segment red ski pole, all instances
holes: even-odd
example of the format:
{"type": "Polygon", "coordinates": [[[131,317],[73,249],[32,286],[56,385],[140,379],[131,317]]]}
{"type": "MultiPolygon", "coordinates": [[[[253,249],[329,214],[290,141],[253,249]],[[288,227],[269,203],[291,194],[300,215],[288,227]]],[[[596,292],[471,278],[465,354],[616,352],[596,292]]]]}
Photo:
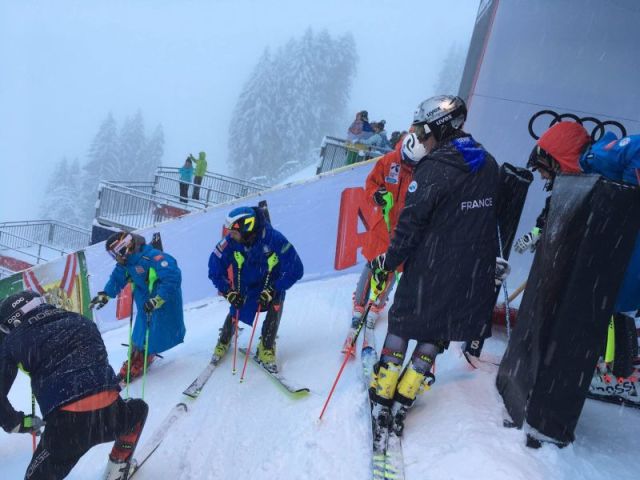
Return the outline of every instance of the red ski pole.
{"type": "Polygon", "coordinates": [[[337,375],[334,381],[328,396],[325,402],[319,417],[319,420],[321,420],[335,389],[345,367],[355,346],[358,337],[366,322],[367,317],[369,313],[370,309],[373,304],[373,300],[369,300],[368,304],[362,317],[358,325],[354,336],[350,344],[345,353],[344,359],[337,375]]]}
{"type": "Polygon", "coordinates": [[[240,382],[243,382],[245,374],[249,356],[251,353],[252,340],[259,320],[259,315],[261,311],[261,307],[259,304],[258,307],[255,318],[253,323],[252,330],[249,341],[245,357],[242,373],[240,378],[240,382]]]}

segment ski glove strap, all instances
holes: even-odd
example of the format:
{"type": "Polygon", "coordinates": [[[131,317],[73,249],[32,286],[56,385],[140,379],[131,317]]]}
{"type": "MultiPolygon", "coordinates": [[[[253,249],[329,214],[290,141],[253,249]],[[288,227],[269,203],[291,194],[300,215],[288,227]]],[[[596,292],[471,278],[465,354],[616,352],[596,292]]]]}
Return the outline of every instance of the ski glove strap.
{"type": "Polygon", "coordinates": [[[161,307],[165,302],[160,296],[156,296],[156,297],[150,299],[145,302],[143,308],[146,313],[150,313],[157,309],[161,307]]]}
{"type": "Polygon", "coordinates": [[[224,295],[226,299],[230,304],[236,308],[241,308],[245,301],[244,297],[236,290],[232,289],[233,290],[230,290],[225,294],[224,295]]]}
{"type": "Polygon", "coordinates": [[[11,433],[35,433],[36,435],[40,435],[40,429],[44,426],[44,422],[40,417],[33,415],[23,415],[23,417],[19,424],[14,427],[11,431],[11,433]]]}
{"type": "Polygon", "coordinates": [[[100,291],[91,301],[89,305],[89,309],[94,309],[94,307],[99,310],[107,304],[109,300],[109,296],[103,291],[100,291]]]}

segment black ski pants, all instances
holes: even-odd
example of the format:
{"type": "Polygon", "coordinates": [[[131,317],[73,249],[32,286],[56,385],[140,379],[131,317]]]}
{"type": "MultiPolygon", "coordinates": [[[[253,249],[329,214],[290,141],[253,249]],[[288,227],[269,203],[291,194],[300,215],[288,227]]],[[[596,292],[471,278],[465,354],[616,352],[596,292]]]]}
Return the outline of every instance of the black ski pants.
{"type": "Polygon", "coordinates": [[[101,409],[84,412],[70,412],[62,410],[58,410],[47,416],[45,428],[37,448],[25,474],[25,480],[57,480],[65,478],[78,461],[89,449],[98,444],[113,441],[120,436],[131,432],[138,422],[145,419],[149,407],[142,399],[132,399],[125,401],[119,396],[118,399],[110,405],[101,409]]]}

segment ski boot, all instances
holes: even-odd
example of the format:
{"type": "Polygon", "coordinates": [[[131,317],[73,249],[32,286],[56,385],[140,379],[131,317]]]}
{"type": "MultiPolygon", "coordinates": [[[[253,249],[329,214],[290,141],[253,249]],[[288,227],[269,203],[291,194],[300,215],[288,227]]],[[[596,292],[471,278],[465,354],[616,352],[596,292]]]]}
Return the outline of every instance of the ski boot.
{"type": "Polygon", "coordinates": [[[266,348],[263,343],[261,336],[258,343],[256,354],[256,360],[263,365],[265,369],[272,373],[277,373],[278,369],[276,363],[276,349],[275,342],[272,348],[266,348]]]}
{"type": "MultiPolygon", "coordinates": [[[[132,352],[131,359],[131,366],[129,372],[128,365],[128,360],[125,360],[118,375],[120,381],[126,384],[127,380],[127,376],[129,373],[131,381],[143,375],[144,371],[144,352],[136,349],[132,352]]],[[[154,354],[147,354],[147,370],[154,361],[157,356],[154,354]]]]}
{"type": "Polygon", "coordinates": [[[230,345],[230,341],[224,342],[221,340],[219,340],[216,345],[212,356],[211,363],[216,363],[220,361],[224,356],[228,350],[230,345]]]}
{"type": "Polygon", "coordinates": [[[145,424],[148,412],[148,407],[142,400],[134,399],[126,402],[141,402],[144,406],[142,417],[134,426],[130,432],[117,438],[109,455],[106,473],[105,480],[127,480],[132,472],[133,455],[145,424]]]}
{"type": "Polygon", "coordinates": [[[397,436],[401,437],[403,433],[405,420],[408,410],[414,403],[418,395],[429,389],[435,381],[435,376],[429,372],[423,374],[417,371],[413,366],[413,362],[410,362],[400,378],[397,390],[394,397],[397,407],[394,408],[392,429],[397,436]]]}

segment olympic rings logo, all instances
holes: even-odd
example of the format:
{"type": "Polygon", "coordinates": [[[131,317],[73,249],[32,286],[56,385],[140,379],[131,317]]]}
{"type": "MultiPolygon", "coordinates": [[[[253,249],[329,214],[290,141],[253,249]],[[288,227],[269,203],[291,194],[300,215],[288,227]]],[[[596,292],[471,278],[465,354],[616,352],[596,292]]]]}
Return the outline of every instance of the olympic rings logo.
{"type": "Polygon", "coordinates": [[[559,122],[570,120],[580,124],[588,130],[587,124],[593,124],[590,135],[593,142],[596,142],[604,135],[606,126],[610,125],[617,128],[620,132],[622,137],[626,137],[627,133],[625,127],[619,122],[612,120],[602,121],[594,117],[587,116],[581,117],[571,113],[566,113],[560,114],[552,110],[541,110],[536,113],[530,118],[528,126],[528,132],[533,139],[537,140],[541,137],[535,133],[533,127],[535,121],[544,116],[548,115],[552,118],[547,129],[559,122]]]}

